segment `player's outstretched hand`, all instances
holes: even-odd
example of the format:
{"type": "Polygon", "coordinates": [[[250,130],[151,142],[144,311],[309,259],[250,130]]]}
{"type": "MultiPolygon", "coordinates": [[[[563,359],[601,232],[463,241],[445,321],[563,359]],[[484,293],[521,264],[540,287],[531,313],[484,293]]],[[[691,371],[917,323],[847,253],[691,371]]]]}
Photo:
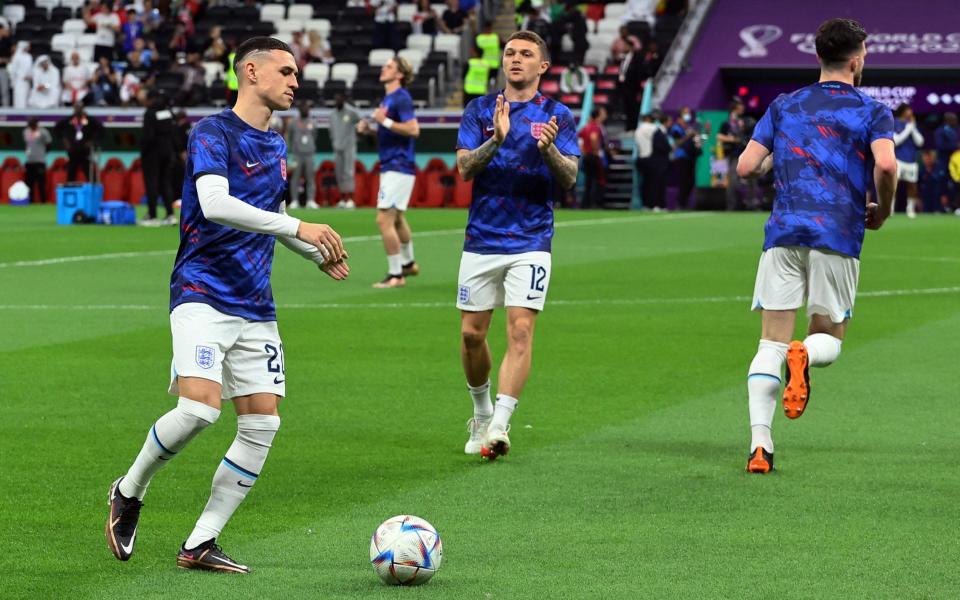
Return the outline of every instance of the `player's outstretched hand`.
{"type": "Polygon", "coordinates": [[[548,149],[554,142],[558,133],[559,128],[556,116],[552,116],[549,122],[542,127],[540,136],[537,143],[538,149],[542,152],[548,149]]]}
{"type": "Polygon", "coordinates": [[[349,267],[345,261],[341,260],[336,262],[320,265],[320,269],[330,277],[335,280],[339,281],[347,278],[349,274],[349,267]]]}
{"type": "Polygon", "coordinates": [[[510,107],[508,102],[504,99],[503,95],[498,95],[493,119],[494,123],[494,136],[497,143],[502,144],[508,134],[510,127],[509,113],[510,107]]]}
{"type": "Polygon", "coordinates": [[[880,229],[889,214],[883,215],[878,204],[873,202],[871,202],[866,205],[865,220],[865,226],[867,229],[876,230],[880,229]]]}
{"type": "Polygon", "coordinates": [[[340,235],[327,225],[301,222],[297,234],[297,238],[318,248],[326,260],[325,266],[339,262],[347,258],[340,235]]]}

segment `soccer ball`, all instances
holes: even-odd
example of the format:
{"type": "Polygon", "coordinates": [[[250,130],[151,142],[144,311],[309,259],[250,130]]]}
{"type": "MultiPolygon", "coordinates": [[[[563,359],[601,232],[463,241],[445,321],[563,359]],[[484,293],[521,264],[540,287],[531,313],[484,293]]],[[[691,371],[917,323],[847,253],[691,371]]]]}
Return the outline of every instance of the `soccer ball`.
{"type": "Polygon", "coordinates": [[[428,582],[441,566],[443,551],[441,539],[435,528],[425,520],[415,516],[399,515],[384,521],[373,534],[370,546],[370,559],[375,571],[382,581],[389,585],[419,585],[428,582]]]}

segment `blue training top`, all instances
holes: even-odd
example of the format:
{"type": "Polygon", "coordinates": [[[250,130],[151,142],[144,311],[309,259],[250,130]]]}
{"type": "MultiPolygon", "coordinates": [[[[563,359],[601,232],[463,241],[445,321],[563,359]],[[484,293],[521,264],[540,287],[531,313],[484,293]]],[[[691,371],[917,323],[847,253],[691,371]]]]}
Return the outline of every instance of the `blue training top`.
{"type": "Polygon", "coordinates": [[[286,146],[282,136],[273,131],[261,131],[248,125],[231,110],[227,109],[199,121],[190,134],[181,209],[181,238],[170,284],[170,310],[183,303],[194,302],[208,304],[220,312],[254,321],[276,321],[275,307],[270,282],[275,243],[274,236],[242,231],[206,220],[201,210],[195,180],[205,173],[227,177],[230,195],[259,209],[278,213],[286,188],[286,146]]]}
{"type": "MultiPolygon", "coordinates": [[[[409,174],[415,174],[416,169],[414,151],[414,138],[400,135],[382,126],[377,129],[380,161],[380,172],[392,171],[409,174]]],[[[405,122],[415,118],[414,107],[412,98],[407,90],[401,87],[386,96],[381,104],[387,109],[387,117],[398,123],[405,122]]]]}
{"type": "MultiPolygon", "coordinates": [[[[554,143],[561,155],[580,156],[576,135],[576,126],[571,112],[565,105],[538,93],[528,102],[509,102],[510,131],[489,165],[473,179],[473,198],[470,206],[463,251],[481,254],[516,254],[534,251],[550,251],[553,234],[553,202],[555,195],[555,180],[537,148],[540,128],[556,115],[559,130],[554,143]]],[[[494,135],[493,117],[497,97],[503,91],[471,100],[463,113],[456,148],[474,150],[494,135]]]]}
{"type": "Polygon", "coordinates": [[[824,249],[859,258],[864,237],[866,192],[870,188],[874,164],[870,144],[879,139],[893,139],[894,124],[891,110],[846,83],[828,81],[807,86],[789,94],[780,95],[770,106],[756,127],[752,138],[773,153],[776,196],[772,213],[766,224],[764,250],[774,247],[797,246],[824,249]]]}

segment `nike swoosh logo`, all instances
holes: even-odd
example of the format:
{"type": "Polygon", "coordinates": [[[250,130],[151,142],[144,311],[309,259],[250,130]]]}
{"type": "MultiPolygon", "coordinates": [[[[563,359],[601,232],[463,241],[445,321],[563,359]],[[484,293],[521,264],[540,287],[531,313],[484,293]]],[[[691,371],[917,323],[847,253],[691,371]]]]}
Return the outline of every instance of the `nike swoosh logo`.
{"type": "Polygon", "coordinates": [[[241,486],[241,487],[250,488],[252,487],[252,484],[248,485],[247,485],[242,481],[238,480],[237,484],[241,486]]]}
{"type": "Polygon", "coordinates": [[[128,545],[119,544],[124,553],[129,554],[131,553],[133,548],[136,535],[136,530],[135,528],[132,534],[128,545]]]}
{"type": "Polygon", "coordinates": [[[280,379],[280,377],[278,376],[274,378],[274,384],[278,384],[286,382],[285,381],[285,379],[280,379]]]}
{"type": "Polygon", "coordinates": [[[534,296],[528,295],[527,298],[527,300],[535,300],[543,298],[543,296],[534,296]]]}
{"type": "Polygon", "coordinates": [[[257,166],[261,163],[259,161],[254,163],[250,163],[248,160],[246,163],[246,168],[252,168],[257,166]]]}

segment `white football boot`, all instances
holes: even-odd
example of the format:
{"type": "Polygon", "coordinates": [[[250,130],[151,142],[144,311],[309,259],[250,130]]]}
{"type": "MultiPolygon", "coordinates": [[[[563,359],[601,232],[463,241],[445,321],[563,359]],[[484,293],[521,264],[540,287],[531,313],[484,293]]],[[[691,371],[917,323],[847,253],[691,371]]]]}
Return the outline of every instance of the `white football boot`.
{"type": "Polygon", "coordinates": [[[491,425],[487,428],[482,440],[480,452],[481,456],[490,460],[494,460],[499,456],[505,455],[509,452],[511,445],[508,435],[510,427],[502,428],[491,425]]]}
{"type": "Polygon", "coordinates": [[[464,453],[469,455],[480,454],[484,435],[490,422],[490,417],[484,419],[472,418],[468,420],[467,425],[469,434],[469,438],[464,447],[464,453]]]}

